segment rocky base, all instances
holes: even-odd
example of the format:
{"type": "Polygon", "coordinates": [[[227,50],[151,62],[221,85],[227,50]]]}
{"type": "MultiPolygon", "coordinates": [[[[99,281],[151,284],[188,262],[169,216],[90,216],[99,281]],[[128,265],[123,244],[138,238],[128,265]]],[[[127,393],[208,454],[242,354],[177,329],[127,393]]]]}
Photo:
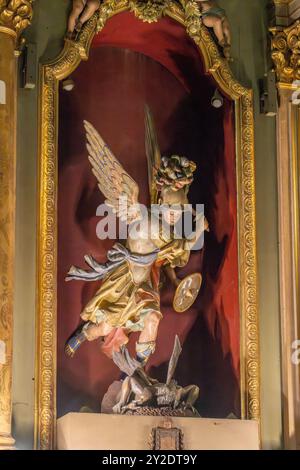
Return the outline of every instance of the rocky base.
{"type": "Polygon", "coordinates": [[[179,417],[201,417],[197,412],[193,412],[192,410],[174,409],[170,407],[157,407],[145,406],[143,407],[138,407],[135,409],[128,410],[123,414],[127,415],[154,416],[179,417]]]}
{"type": "Polygon", "coordinates": [[[101,403],[101,413],[112,414],[113,414],[113,406],[115,406],[118,401],[119,394],[121,390],[122,385],[122,381],[114,381],[109,387],[101,403]]]}
{"type": "MultiPolygon", "coordinates": [[[[151,406],[141,406],[133,409],[129,409],[124,412],[123,415],[148,416],[153,416],[186,417],[200,417],[197,411],[193,412],[193,411],[189,409],[185,410],[180,407],[176,409],[166,406],[157,407],[151,406]]],[[[122,381],[114,381],[110,386],[107,391],[103,398],[101,405],[101,413],[110,414],[114,414],[113,410],[113,406],[118,402],[120,392],[122,385],[122,381]]]]}

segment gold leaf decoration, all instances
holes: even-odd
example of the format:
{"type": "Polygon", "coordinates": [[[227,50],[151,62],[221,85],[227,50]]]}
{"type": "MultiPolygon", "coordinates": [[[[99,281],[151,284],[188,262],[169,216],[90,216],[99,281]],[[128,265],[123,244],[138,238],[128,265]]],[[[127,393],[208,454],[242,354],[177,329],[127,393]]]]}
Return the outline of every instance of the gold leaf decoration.
{"type": "Polygon", "coordinates": [[[151,23],[156,22],[163,16],[166,9],[167,9],[170,2],[169,0],[129,0],[130,10],[134,12],[135,16],[145,22],[151,23]]]}
{"type": "Polygon", "coordinates": [[[28,27],[31,23],[33,14],[33,5],[32,7],[33,0],[0,0],[0,27],[5,27],[14,32],[18,38],[27,26],[28,27]]]}
{"type": "Polygon", "coordinates": [[[274,28],[270,29],[272,35],[271,48],[272,48],[271,55],[276,71],[278,81],[284,83],[290,84],[296,80],[300,80],[300,22],[298,19],[294,24],[287,28],[282,29],[274,28]]]}

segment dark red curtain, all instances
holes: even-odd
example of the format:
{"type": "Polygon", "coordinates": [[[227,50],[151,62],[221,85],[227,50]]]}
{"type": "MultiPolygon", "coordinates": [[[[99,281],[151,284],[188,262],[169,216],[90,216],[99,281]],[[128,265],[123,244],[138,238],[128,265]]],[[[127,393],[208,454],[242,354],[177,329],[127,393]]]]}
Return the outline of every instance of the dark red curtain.
{"type": "MultiPolygon", "coordinates": [[[[224,108],[217,110],[210,105],[216,84],[203,72],[202,60],[194,44],[187,36],[183,27],[172,20],[166,18],[157,23],[145,24],[128,12],[113,17],[95,39],[88,62],[82,63],[73,76],[75,87],[72,92],[60,91],[59,147],[58,252],[58,411],[60,416],[69,411],[78,411],[84,404],[98,411],[101,400],[111,382],[119,377],[119,371],[100,351],[97,342],[84,344],[74,359],[64,358],[63,344],[78,324],[81,310],[98,288],[98,283],[64,282],[65,275],[72,263],[84,267],[83,256],[90,253],[101,262],[106,261],[106,252],[114,241],[99,241],[96,235],[96,209],[104,198],[99,192],[88,162],[82,120],[86,119],[93,123],[132,177],[138,182],[141,188],[141,202],[148,203],[147,168],[144,146],[144,104],[148,103],[154,116],[163,155],[182,154],[197,162],[198,168],[190,194],[191,203],[203,203],[211,231],[205,235],[205,249],[192,254],[189,265],[178,272],[180,277],[196,271],[202,271],[204,280],[201,292],[194,306],[186,313],[178,315],[172,310],[173,287],[164,288],[161,301],[163,315],[156,352],[149,363],[151,375],[164,380],[175,336],[178,334],[184,346],[175,377],[183,385],[194,383],[200,386],[201,392],[198,407],[203,416],[223,417],[233,412],[239,416],[239,328],[236,195],[234,119],[233,104],[225,98],[224,108]]],[[[130,346],[132,351],[137,337],[133,334],[130,346]]]]}

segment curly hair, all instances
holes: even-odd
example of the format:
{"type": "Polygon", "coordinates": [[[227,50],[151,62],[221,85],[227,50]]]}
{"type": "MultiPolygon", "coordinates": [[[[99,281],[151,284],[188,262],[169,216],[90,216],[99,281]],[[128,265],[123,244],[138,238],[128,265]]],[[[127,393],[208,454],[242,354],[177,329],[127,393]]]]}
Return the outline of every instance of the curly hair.
{"type": "Polygon", "coordinates": [[[193,181],[193,174],[196,169],[196,164],[192,161],[183,156],[173,155],[169,157],[162,157],[160,167],[156,169],[156,173],[155,177],[157,189],[160,191],[164,188],[168,187],[174,191],[182,190],[180,189],[186,188],[186,191],[193,181]]]}

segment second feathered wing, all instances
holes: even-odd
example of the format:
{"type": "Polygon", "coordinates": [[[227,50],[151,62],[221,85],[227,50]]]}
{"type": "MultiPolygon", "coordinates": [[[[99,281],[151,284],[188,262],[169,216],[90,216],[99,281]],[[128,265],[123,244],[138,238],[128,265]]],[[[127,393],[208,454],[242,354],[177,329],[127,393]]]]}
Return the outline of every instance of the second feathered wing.
{"type": "Polygon", "coordinates": [[[129,224],[137,220],[141,219],[141,209],[138,201],[139,193],[139,188],[137,184],[125,170],[111,151],[100,135],[92,125],[88,121],[84,121],[84,126],[86,131],[87,143],[87,147],[89,155],[89,160],[92,166],[92,171],[98,182],[98,186],[101,192],[106,197],[105,203],[111,207],[113,211],[121,220],[125,221],[129,224]]]}

